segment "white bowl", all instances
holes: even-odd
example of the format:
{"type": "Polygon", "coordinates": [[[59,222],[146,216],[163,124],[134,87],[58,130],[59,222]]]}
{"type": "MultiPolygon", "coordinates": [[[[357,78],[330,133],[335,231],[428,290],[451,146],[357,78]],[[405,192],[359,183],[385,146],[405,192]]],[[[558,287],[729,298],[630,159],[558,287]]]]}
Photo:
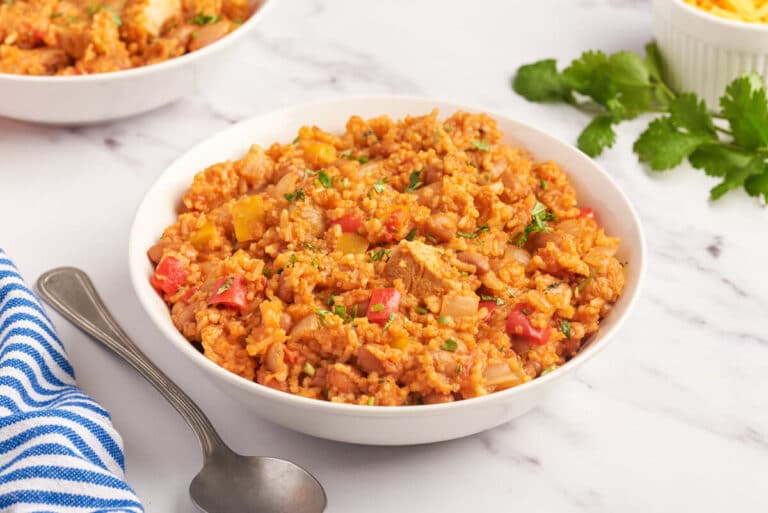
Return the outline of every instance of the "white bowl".
{"type": "Polygon", "coordinates": [[[768,79],[768,24],[742,22],[722,18],[679,0],[654,0],[654,34],[665,65],[665,74],[671,86],[679,92],[695,92],[704,98],[710,108],[716,110],[719,106],[719,99],[723,94],[728,83],[744,73],[756,72],[768,79]]]}
{"type": "Polygon", "coordinates": [[[258,415],[289,428],[319,437],[346,442],[382,445],[402,445],[435,442],[466,436],[497,426],[526,412],[541,402],[552,387],[563,380],[603,348],[615,335],[637,299],[645,268],[645,245],[638,218],[632,206],[614,181],[595,162],[573,147],[538,130],[498,114],[491,113],[505,135],[504,143],[528,149],[537,159],[558,161],[568,173],[580,196],[581,204],[593,206],[608,233],[622,237],[620,259],[628,262],[626,288],[610,314],[602,323],[600,331],[583,351],[561,368],[523,385],[486,396],[439,405],[392,407],[373,407],[332,403],[284,393],[242,378],[220,367],[200,354],[174,327],[167,306],[149,284],[152,268],[145,251],[156,242],[166,226],[174,222],[180,198],[198,171],[218,161],[240,158],[254,142],[265,147],[275,141],[291,141],[301,125],[315,125],[334,132],[343,132],[349,115],[368,117],[387,114],[395,118],[426,113],[437,107],[444,118],[458,110],[478,112],[483,110],[462,105],[416,98],[373,97],[345,99],[285,109],[236,124],[196,146],[166,169],[146,195],[136,214],[129,239],[129,263],[132,282],[139,300],[156,326],[178,351],[193,362],[226,394],[235,398],[258,415]]]}
{"type": "Polygon", "coordinates": [[[214,76],[230,48],[253,30],[273,1],[261,0],[259,9],[238,28],[220,40],[197,51],[156,64],[121,71],[77,76],[31,76],[0,73],[0,116],[39,123],[69,125],[91,124],[113,120],[138,114],[160,107],[195,91],[200,77],[214,76]]]}

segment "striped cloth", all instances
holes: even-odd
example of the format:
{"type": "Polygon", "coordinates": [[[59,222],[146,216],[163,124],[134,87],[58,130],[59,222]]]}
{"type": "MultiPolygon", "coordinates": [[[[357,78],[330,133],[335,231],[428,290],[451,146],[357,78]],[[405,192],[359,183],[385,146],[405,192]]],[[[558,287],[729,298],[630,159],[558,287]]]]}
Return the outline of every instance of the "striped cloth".
{"type": "Polygon", "coordinates": [[[109,414],[75,385],[73,369],[67,359],[64,348],[36,297],[27,287],[4,251],[0,248],[0,511],[45,513],[50,512],[142,512],[143,508],[132,490],[124,481],[124,458],[121,438],[111,424],[109,414]]]}

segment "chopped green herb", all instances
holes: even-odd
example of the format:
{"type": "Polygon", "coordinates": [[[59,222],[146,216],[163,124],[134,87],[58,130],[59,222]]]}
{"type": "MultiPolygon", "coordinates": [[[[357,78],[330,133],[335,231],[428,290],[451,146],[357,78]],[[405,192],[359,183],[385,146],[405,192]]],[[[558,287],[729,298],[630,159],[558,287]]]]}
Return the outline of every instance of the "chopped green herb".
{"type": "Polygon", "coordinates": [[[419,306],[415,308],[415,310],[416,312],[423,315],[428,313],[428,311],[426,308],[419,306]]]}
{"type": "Polygon", "coordinates": [[[505,304],[503,300],[497,297],[488,295],[480,295],[480,299],[483,301],[494,301],[497,306],[501,306],[505,304]]]}
{"type": "Polygon", "coordinates": [[[322,325],[325,325],[325,317],[333,312],[323,309],[315,309],[315,312],[318,316],[322,325]]]}
{"type": "Polygon", "coordinates": [[[547,190],[548,186],[548,184],[545,180],[541,179],[540,180],[540,188],[543,190],[547,190]]]}
{"type": "Polygon", "coordinates": [[[594,269],[590,269],[590,273],[586,279],[582,280],[578,285],[577,283],[576,289],[575,289],[578,294],[581,294],[586,286],[592,281],[595,275],[595,271],[594,269]]]}
{"type": "Polygon", "coordinates": [[[315,258],[311,258],[310,262],[312,266],[314,266],[316,268],[318,267],[318,263],[316,259],[315,258]]]}
{"type": "Polygon", "coordinates": [[[341,305],[336,305],[333,310],[336,315],[347,321],[349,320],[349,317],[345,306],[341,305]]]}
{"type": "Polygon", "coordinates": [[[556,220],[556,219],[552,213],[548,211],[546,205],[537,200],[531,212],[532,220],[526,227],[515,243],[518,247],[522,247],[527,241],[532,233],[551,231],[551,228],[545,223],[556,220]]]}
{"type": "Polygon", "coordinates": [[[111,11],[113,21],[118,27],[122,25],[122,20],[120,15],[114,8],[110,6],[94,4],[90,4],[87,8],[86,12],[89,17],[93,17],[97,13],[103,10],[111,11]]]}
{"type": "Polygon", "coordinates": [[[342,181],[342,187],[345,189],[349,188],[350,184],[349,178],[345,177],[344,178],[342,181]]]}
{"type": "Polygon", "coordinates": [[[370,159],[366,156],[361,156],[358,158],[358,162],[361,162],[359,163],[364,164],[368,162],[369,160],[370,159]]]}
{"type": "Polygon", "coordinates": [[[434,244],[435,244],[438,242],[436,238],[432,235],[430,234],[426,234],[426,238],[431,242],[434,244]]]}
{"type": "Polygon", "coordinates": [[[571,326],[569,321],[565,320],[560,320],[559,323],[560,330],[566,337],[569,341],[571,338],[571,326]]]}
{"type": "Polygon", "coordinates": [[[297,262],[297,258],[295,254],[291,254],[289,258],[291,264],[295,264],[297,262]]]}
{"type": "Polygon", "coordinates": [[[308,242],[304,242],[303,244],[307,249],[316,250],[317,248],[318,247],[313,244],[308,242]]]}
{"type": "Polygon", "coordinates": [[[305,194],[303,190],[302,189],[298,189],[292,193],[288,193],[284,195],[285,199],[289,201],[289,202],[293,202],[297,200],[304,200],[305,198],[305,194]]]}
{"type": "Polygon", "coordinates": [[[457,235],[461,237],[471,239],[475,239],[483,233],[488,232],[491,228],[487,225],[482,225],[474,232],[470,233],[461,231],[457,231],[457,235]]]}
{"type": "Polygon", "coordinates": [[[294,139],[293,138],[292,144],[294,144],[298,143],[300,139],[299,138],[298,134],[294,139]]]}
{"type": "Polygon", "coordinates": [[[457,341],[451,338],[449,338],[445,340],[445,341],[440,347],[441,349],[446,351],[453,352],[458,348],[458,344],[457,341]]]}
{"type": "Polygon", "coordinates": [[[331,188],[332,186],[332,180],[330,176],[323,170],[321,170],[318,174],[318,178],[324,188],[331,188]]]}
{"type": "Polygon", "coordinates": [[[350,315],[350,319],[353,319],[358,317],[358,304],[354,304],[352,308],[349,317],[350,315]]]}
{"type": "Polygon", "coordinates": [[[382,326],[382,331],[386,331],[391,325],[394,321],[396,317],[396,313],[390,313],[390,314],[386,323],[382,326]]]}
{"type": "Polygon", "coordinates": [[[342,157],[349,160],[355,160],[351,155],[352,151],[350,150],[346,150],[340,153],[341,158],[342,157]]]}
{"type": "Polygon", "coordinates": [[[406,234],[405,240],[409,241],[413,241],[417,233],[417,232],[416,228],[412,228],[414,229],[411,229],[407,235],[406,234]]]}
{"type": "Polygon", "coordinates": [[[480,151],[489,151],[490,147],[490,145],[487,141],[477,140],[473,140],[469,142],[474,148],[480,151]]]}
{"type": "Polygon", "coordinates": [[[335,302],[333,295],[330,295],[326,301],[326,304],[329,306],[333,306],[335,302]]]}
{"type": "Polygon", "coordinates": [[[380,303],[375,303],[377,304],[372,305],[370,309],[373,312],[378,312],[384,310],[384,304],[380,303]]]}
{"type": "Polygon", "coordinates": [[[440,137],[439,128],[435,128],[433,138],[433,144],[437,144],[439,141],[440,137]]]}
{"type": "Polygon", "coordinates": [[[442,315],[438,317],[437,322],[444,325],[449,324],[449,320],[448,317],[442,315]]]}
{"type": "Polygon", "coordinates": [[[373,187],[376,192],[379,193],[383,192],[385,189],[387,181],[386,177],[378,181],[373,184],[373,187]]]}
{"type": "Polygon", "coordinates": [[[270,278],[272,277],[273,273],[272,269],[270,267],[266,267],[262,270],[262,274],[269,279],[270,278]]]}
{"type": "Polygon", "coordinates": [[[462,373],[463,369],[463,365],[460,363],[459,363],[456,368],[456,375],[460,375],[462,373]]]}
{"type": "Polygon", "coordinates": [[[192,32],[191,36],[189,36],[193,39],[196,39],[198,36],[199,35],[198,32],[192,32]]]}
{"type": "Polygon", "coordinates": [[[79,22],[79,18],[78,18],[74,16],[66,16],[65,19],[68,23],[75,23],[79,22]]]}
{"type": "Polygon", "coordinates": [[[555,364],[553,364],[545,369],[541,372],[541,376],[543,376],[557,369],[559,367],[555,364]]]}
{"type": "Polygon", "coordinates": [[[201,12],[193,18],[193,22],[198,25],[205,25],[214,23],[220,20],[220,16],[216,15],[207,15],[201,12]]]}
{"type": "Polygon", "coordinates": [[[388,380],[385,378],[379,378],[378,383],[381,384],[386,382],[388,380]]]}
{"type": "Polygon", "coordinates": [[[305,169],[304,172],[304,178],[314,176],[318,173],[316,171],[309,169],[305,169]]]}
{"type": "Polygon", "coordinates": [[[409,179],[409,185],[406,190],[406,192],[413,192],[425,184],[420,181],[421,171],[415,171],[410,174],[409,179]]]}
{"type": "Polygon", "coordinates": [[[555,282],[547,286],[547,290],[552,290],[560,287],[561,283],[559,282],[555,282]]]}
{"type": "Polygon", "coordinates": [[[312,378],[315,374],[315,369],[313,365],[308,361],[304,364],[303,368],[303,372],[312,378]]]}
{"type": "Polygon", "coordinates": [[[470,275],[470,273],[466,271],[461,271],[460,274],[462,277],[466,277],[470,275]]]}
{"type": "Polygon", "coordinates": [[[362,137],[367,138],[371,136],[377,137],[374,131],[372,130],[368,130],[362,134],[362,137]]]}
{"type": "Polygon", "coordinates": [[[215,294],[221,294],[229,289],[232,285],[234,278],[232,277],[228,277],[217,290],[215,294]]]}
{"type": "Polygon", "coordinates": [[[367,401],[367,405],[370,406],[374,406],[375,404],[375,398],[373,397],[369,397],[367,401]]]}
{"type": "Polygon", "coordinates": [[[377,250],[373,250],[369,252],[369,257],[370,261],[385,261],[385,262],[389,261],[391,250],[383,248],[377,250]]]}

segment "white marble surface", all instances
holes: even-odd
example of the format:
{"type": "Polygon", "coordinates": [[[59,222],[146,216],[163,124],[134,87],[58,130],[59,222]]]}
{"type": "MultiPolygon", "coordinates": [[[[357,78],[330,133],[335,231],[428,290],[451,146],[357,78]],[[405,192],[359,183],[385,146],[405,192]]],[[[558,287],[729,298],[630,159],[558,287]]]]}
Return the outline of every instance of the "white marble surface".
{"type": "MultiPolygon", "coordinates": [[[[240,452],[288,457],[308,467],[326,485],[332,512],[390,511],[402,512],[617,511],[768,512],[765,480],[768,470],[768,282],[765,266],[768,211],[738,192],[713,205],[706,201],[710,180],[688,167],[653,176],[636,162],[630,147],[643,121],[623,126],[617,146],[600,160],[633,200],[644,222],[650,251],[649,278],[641,301],[616,343],[580,371],[578,378],[560,387],[543,406],[517,421],[481,435],[437,445],[401,448],[371,448],[328,442],[293,433],[244,412],[200,378],[188,362],[177,359],[141,311],[129,285],[126,262],[126,239],[133,211],[156,175],[177,155],[228,124],[285,105],[348,94],[389,93],[422,95],[480,105],[527,121],[572,142],[587,119],[566,108],[528,104],[509,90],[509,76],[519,64],[548,56],[569,59],[588,48],[640,50],[650,38],[650,2],[641,0],[431,1],[283,0],[276,5],[261,27],[227,63],[225,76],[196,95],[150,114],[110,125],[74,129],[50,128],[0,120],[0,241],[30,281],[50,267],[67,264],[87,269],[129,334],[200,403],[228,442],[240,452]]],[[[77,372],[79,384],[110,410],[124,438],[129,479],[151,512],[193,512],[186,488],[201,463],[196,440],[175,412],[137,375],[54,315],[77,372]]]]}

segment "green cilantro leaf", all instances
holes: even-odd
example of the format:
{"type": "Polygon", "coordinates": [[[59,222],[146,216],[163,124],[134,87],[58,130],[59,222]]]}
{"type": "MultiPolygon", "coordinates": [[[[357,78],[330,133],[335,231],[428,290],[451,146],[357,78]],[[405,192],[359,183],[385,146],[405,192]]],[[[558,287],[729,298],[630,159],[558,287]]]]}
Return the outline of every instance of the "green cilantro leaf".
{"type": "Polygon", "coordinates": [[[409,185],[406,190],[406,192],[414,192],[419,188],[424,185],[420,180],[421,175],[421,171],[415,171],[410,174],[409,179],[409,185]]]}
{"type": "Polygon", "coordinates": [[[687,157],[693,153],[700,145],[712,139],[711,137],[679,131],[672,121],[670,117],[663,117],[653,121],[634,144],[633,149],[638,154],[640,161],[649,163],[652,169],[658,171],[669,169],[677,166],[687,157]]]}
{"type": "Polygon", "coordinates": [[[322,170],[318,172],[318,179],[324,188],[331,188],[332,186],[332,180],[330,176],[323,170],[322,170]]]}
{"type": "MultiPolygon", "coordinates": [[[[710,197],[713,201],[718,199],[728,192],[746,185],[747,180],[754,175],[761,175],[768,171],[768,167],[763,157],[758,156],[751,160],[746,166],[734,169],[727,173],[721,183],[713,188],[710,192],[710,197]]],[[[752,186],[754,187],[757,185],[753,181],[752,186]]]]}
{"type": "Polygon", "coordinates": [[[289,202],[293,202],[297,200],[304,200],[305,198],[305,194],[303,190],[302,189],[298,189],[292,193],[288,193],[284,194],[285,199],[289,202]]]}
{"type": "Polygon", "coordinates": [[[214,23],[220,20],[220,16],[216,15],[207,15],[201,12],[193,18],[193,22],[198,25],[205,25],[214,23]]]}
{"type": "Polygon", "coordinates": [[[443,350],[451,352],[455,352],[458,347],[458,345],[457,341],[451,338],[449,338],[445,340],[445,342],[439,347],[443,350]]]}
{"type": "Polygon", "coordinates": [[[616,138],[616,134],[613,128],[614,119],[610,116],[604,115],[595,118],[583,131],[579,137],[577,143],[579,148],[591,157],[595,157],[601,154],[605,148],[609,148],[614,145],[616,138]]]}
{"type": "Polygon", "coordinates": [[[562,76],[557,70],[556,59],[547,59],[520,67],[513,80],[513,90],[528,100],[536,102],[553,101],[568,101],[571,96],[571,88],[567,86],[562,76]]]}
{"type": "Polygon", "coordinates": [[[490,147],[490,143],[486,141],[482,140],[473,140],[469,143],[477,150],[486,152],[489,151],[490,147]]]}
{"type": "Polygon", "coordinates": [[[768,169],[759,174],[753,174],[746,179],[744,187],[750,196],[758,196],[762,195],[764,201],[768,202],[768,169]]]}
{"type": "Polygon", "coordinates": [[[753,157],[750,153],[736,150],[722,146],[718,143],[709,143],[701,146],[694,152],[690,155],[689,160],[692,165],[698,169],[704,170],[707,175],[712,176],[724,176],[739,168],[747,166],[753,157]]]}
{"type": "Polygon", "coordinates": [[[726,89],[726,93],[720,100],[723,115],[729,120],[735,143],[748,149],[754,149],[768,145],[768,101],[763,78],[755,74],[750,74],[734,80],[726,89]]]}
{"type": "Polygon", "coordinates": [[[695,94],[689,93],[678,96],[670,105],[669,110],[672,122],[675,126],[685,130],[691,134],[706,136],[715,137],[716,133],[712,118],[707,109],[705,102],[699,99],[695,94]]]}

